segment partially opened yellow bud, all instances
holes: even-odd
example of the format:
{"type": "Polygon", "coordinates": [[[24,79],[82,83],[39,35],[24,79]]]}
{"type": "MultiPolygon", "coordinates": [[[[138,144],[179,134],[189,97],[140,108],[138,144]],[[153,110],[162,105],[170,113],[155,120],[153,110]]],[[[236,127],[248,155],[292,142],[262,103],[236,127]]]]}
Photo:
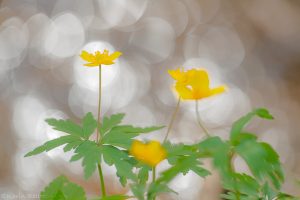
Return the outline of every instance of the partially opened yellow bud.
{"type": "Polygon", "coordinates": [[[108,50],[104,50],[103,53],[97,51],[93,54],[86,51],[82,51],[81,55],[79,56],[84,60],[88,62],[89,63],[83,64],[85,65],[83,66],[94,67],[102,65],[109,65],[114,64],[114,60],[118,58],[118,57],[122,55],[122,53],[117,51],[109,55],[109,51],[108,50]]]}
{"type": "Polygon", "coordinates": [[[208,97],[225,92],[226,86],[224,85],[214,88],[210,88],[209,85],[209,79],[208,74],[205,70],[201,69],[193,69],[185,71],[178,69],[176,70],[170,70],[168,71],[171,77],[175,80],[176,80],[175,87],[176,90],[180,97],[181,98],[185,100],[197,100],[208,97]]]}
{"type": "Polygon", "coordinates": [[[134,140],[130,149],[130,154],[136,158],[138,160],[152,167],[154,167],[158,164],[163,160],[165,159],[167,155],[166,151],[160,143],[161,142],[155,141],[151,141],[147,143],[144,143],[140,141],[136,140],[135,141],[134,140]]]}

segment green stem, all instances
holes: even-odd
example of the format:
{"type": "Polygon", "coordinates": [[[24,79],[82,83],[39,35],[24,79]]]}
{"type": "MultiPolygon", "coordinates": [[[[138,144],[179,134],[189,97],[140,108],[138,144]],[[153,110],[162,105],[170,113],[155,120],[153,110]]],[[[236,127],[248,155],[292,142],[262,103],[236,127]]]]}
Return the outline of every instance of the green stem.
{"type": "MultiPolygon", "coordinates": [[[[156,169],[155,165],[152,169],[152,183],[154,183],[156,179],[156,169]]],[[[156,197],[154,195],[153,200],[155,200],[156,197]]]]}
{"type": "Polygon", "coordinates": [[[102,169],[100,164],[98,164],[98,171],[100,179],[101,186],[102,196],[103,197],[107,196],[106,195],[106,191],[105,187],[103,174],[102,169]]]}
{"type": "Polygon", "coordinates": [[[175,118],[179,109],[180,104],[181,100],[181,98],[179,97],[175,110],[173,113],[169,124],[168,127],[165,137],[163,141],[164,142],[166,141],[170,132],[172,127],[175,120],[175,118]]]}
{"type": "Polygon", "coordinates": [[[210,135],[207,129],[204,125],[200,117],[199,111],[198,108],[198,100],[195,100],[195,108],[197,120],[198,124],[200,127],[204,132],[206,136],[206,137],[210,137],[210,135]]]}
{"type": "MultiPolygon", "coordinates": [[[[100,64],[99,66],[99,85],[98,102],[98,107],[97,120],[96,141],[98,144],[99,146],[100,142],[100,138],[101,140],[100,133],[101,115],[101,106],[102,88],[102,83],[101,85],[102,79],[102,69],[100,64]]],[[[98,163],[97,168],[98,166],[98,171],[100,180],[102,195],[102,197],[105,197],[106,195],[105,183],[103,175],[103,172],[101,167],[101,163],[98,163]]]]}
{"type": "Polygon", "coordinates": [[[100,115],[101,117],[101,107],[102,91],[102,83],[101,85],[102,79],[102,69],[100,64],[99,66],[99,86],[98,101],[98,105],[97,120],[98,124],[97,129],[96,142],[100,143],[100,129],[99,131],[100,127],[99,128],[101,120],[101,119],[100,115]]]}

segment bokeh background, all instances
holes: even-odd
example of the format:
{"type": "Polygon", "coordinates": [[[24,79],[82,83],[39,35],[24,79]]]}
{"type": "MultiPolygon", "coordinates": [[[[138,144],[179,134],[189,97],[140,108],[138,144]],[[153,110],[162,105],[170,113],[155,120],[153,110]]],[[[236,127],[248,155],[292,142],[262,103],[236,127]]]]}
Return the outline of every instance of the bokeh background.
{"type": "MultiPolygon", "coordinates": [[[[82,49],[90,51],[107,49],[122,51],[123,55],[114,66],[103,67],[103,114],[127,112],[125,122],[141,126],[168,123],[177,101],[171,89],[173,82],[167,73],[167,69],[199,67],[206,68],[211,77],[211,85],[228,84],[229,90],[224,94],[201,101],[200,110],[204,122],[213,134],[226,138],[232,122],[255,107],[267,107],[276,118],[272,121],[255,120],[247,129],[258,132],[259,138],[270,143],[279,153],[286,172],[286,182],[283,187],[285,192],[300,195],[300,190],[295,184],[295,180],[300,178],[300,77],[300,0],[232,0],[228,1],[216,0],[46,0],[2,0],[0,7],[0,91],[0,194],[15,195],[28,195],[26,199],[37,199],[29,196],[36,194],[50,181],[58,175],[63,174],[84,187],[90,196],[97,196],[99,186],[97,174],[87,182],[82,179],[82,169],[79,162],[68,164],[70,156],[63,154],[61,149],[30,158],[23,158],[24,154],[43,142],[56,137],[60,134],[52,130],[45,124],[44,119],[49,117],[70,118],[77,122],[86,112],[92,111],[96,115],[98,83],[97,69],[83,67],[79,55],[82,49]]],[[[171,187],[179,192],[178,196],[165,196],[160,199],[209,200],[217,199],[220,188],[217,174],[203,181],[190,172],[187,176],[179,176],[172,182],[171,187]]],[[[194,103],[184,102],[181,107],[170,137],[171,141],[191,143],[204,137],[195,120],[194,103]]],[[[115,177],[113,168],[105,166],[105,176],[109,193],[127,193],[128,189],[122,188],[115,177]]],[[[142,137],[163,140],[165,130],[142,137]]],[[[245,164],[240,159],[236,159],[237,170],[247,171],[245,164]]],[[[1,195],[1,199],[13,199],[7,197],[1,195]]]]}

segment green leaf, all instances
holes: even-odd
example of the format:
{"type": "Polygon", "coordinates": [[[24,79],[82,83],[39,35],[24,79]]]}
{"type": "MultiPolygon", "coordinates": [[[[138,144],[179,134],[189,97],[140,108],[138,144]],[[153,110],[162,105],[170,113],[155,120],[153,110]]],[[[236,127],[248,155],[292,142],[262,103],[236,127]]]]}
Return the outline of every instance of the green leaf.
{"type": "Polygon", "coordinates": [[[132,184],[130,188],[131,188],[131,190],[135,197],[139,200],[145,200],[146,184],[142,184],[138,183],[136,184],[132,184]]]}
{"type": "Polygon", "coordinates": [[[143,165],[139,170],[138,176],[139,184],[144,184],[148,181],[149,175],[149,171],[153,170],[150,168],[152,167],[146,166],[148,165],[143,165]]]}
{"type": "Polygon", "coordinates": [[[258,108],[244,116],[235,122],[234,123],[231,130],[230,136],[230,140],[234,141],[238,135],[239,134],[241,133],[243,129],[246,125],[246,124],[250,122],[251,119],[255,116],[257,116],[266,119],[273,119],[273,117],[269,112],[267,109],[263,108],[258,108]]]}
{"type": "Polygon", "coordinates": [[[124,118],[125,114],[123,113],[118,113],[120,114],[115,114],[110,116],[110,118],[106,117],[103,118],[103,121],[101,125],[100,132],[103,135],[112,128],[117,125],[121,123],[123,118],[124,118]]]}
{"type": "Polygon", "coordinates": [[[95,170],[97,166],[97,165],[101,163],[101,159],[102,147],[97,145],[98,144],[93,141],[84,141],[83,143],[76,148],[75,153],[72,157],[70,161],[74,161],[78,160],[82,158],[82,165],[84,168],[84,177],[87,179],[92,175],[95,170]]]}
{"type": "Polygon", "coordinates": [[[94,118],[91,112],[90,112],[88,113],[84,116],[84,117],[82,121],[82,126],[84,138],[88,139],[93,133],[95,130],[97,126],[97,122],[94,118]]]}
{"type": "Polygon", "coordinates": [[[231,152],[232,154],[231,149],[229,144],[222,141],[221,138],[217,137],[209,137],[195,146],[197,146],[200,153],[200,154],[205,155],[211,156],[213,158],[213,162],[214,166],[218,169],[220,173],[223,178],[230,177],[231,175],[230,160],[231,152]]]}
{"type": "Polygon", "coordinates": [[[102,151],[104,160],[108,165],[115,165],[117,172],[117,176],[120,177],[121,181],[120,179],[122,185],[125,186],[127,179],[136,180],[138,180],[137,179],[136,175],[132,172],[134,166],[129,162],[130,158],[127,153],[117,148],[110,145],[103,145],[102,151]]]}
{"type": "Polygon", "coordinates": [[[110,131],[105,134],[101,141],[103,144],[107,144],[123,148],[128,150],[130,147],[135,137],[142,133],[147,133],[149,132],[158,130],[162,128],[163,127],[157,127],[155,126],[142,128],[138,127],[134,127],[130,125],[124,125],[120,126],[117,126],[113,127],[110,131]]]}
{"type": "Polygon", "coordinates": [[[101,141],[103,144],[107,144],[119,147],[126,149],[129,149],[133,141],[133,138],[139,135],[135,133],[126,133],[119,131],[112,130],[105,135],[104,136],[101,141]]]}
{"type": "Polygon", "coordinates": [[[202,164],[198,161],[196,156],[181,156],[177,161],[177,163],[172,166],[168,169],[162,172],[160,177],[157,180],[157,182],[164,182],[168,183],[169,182],[177,176],[177,175],[182,173],[184,175],[190,171],[191,170],[195,172],[197,174],[202,177],[205,177],[210,174],[210,172],[199,165],[202,164]]]}
{"type": "Polygon", "coordinates": [[[131,198],[130,196],[124,195],[113,195],[109,196],[103,197],[92,199],[95,200],[125,200],[131,198]]]}
{"type": "Polygon", "coordinates": [[[173,193],[177,194],[176,192],[168,187],[166,183],[159,182],[155,182],[151,184],[148,191],[147,196],[147,200],[154,200],[156,196],[157,196],[162,193],[173,193]]]}
{"type": "Polygon", "coordinates": [[[65,135],[67,136],[62,136],[58,138],[48,141],[42,145],[29,152],[24,156],[27,157],[39,154],[43,152],[47,152],[55,148],[65,144],[72,144],[72,147],[68,146],[68,150],[71,148],[75,148],[77,144],[78,145],[83,142],[81,139],[73,135],[65,135]]]}
{"type": "Polygon", "coordinates": [[[46,119],[46,121],[49,125],[53,127],[54,130],[56,130],[76,136],[81,137],[83,137],[84,136],[82,128],[78,125],[69,120],[61,120],[63,119],[58,120],[53,118],[49,119],[46,119]]]}
{"type": "Polygon", "coordinates": [[[235,151],[245,160],[254,176],[260,180],[264,180],[265,178],[269,178],[272,182],[275,187],[279,189],[284,179],[284,177],[278,155],[275,151],[269,144],[265,143],[261,143],[254,140],[247,140],[237,145],[235,151]]]}
{"type": "Polygon", "coordinates": [[[136,127],[129,125],[119,125],[121,126],[116,126],[112,129],[115,131],[120,131],[126,133],[137,133],[139,134],[143,133],[147,133],[159,130],[165,127],[166,126],[158,126],[142,127],[136,127]]]}
{"type": "Polygon", "coordinates": [[[66,177],[62,176],[59,176],[50,183],[40,194],[40,199],[43,200],[86,200],[86,198],[84,190],[79,186],[69,181],[66,177]]]}

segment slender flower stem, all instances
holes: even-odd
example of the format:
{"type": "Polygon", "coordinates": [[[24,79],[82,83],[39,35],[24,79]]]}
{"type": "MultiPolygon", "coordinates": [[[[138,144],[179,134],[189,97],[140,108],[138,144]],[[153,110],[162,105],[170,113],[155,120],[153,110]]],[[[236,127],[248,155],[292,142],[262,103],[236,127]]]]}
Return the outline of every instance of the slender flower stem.
{"type": "Polygon", "coordinates": [[[100,179],[101,186],[102,196],[103,197],[107,196],[106,195],[106,191],[104,182],[104,178],[101,166],[102,165],[98,164],[98,171],[100,179]]]}
{"type": "MultiPolygon", "coordinates": [[[[100,64],[99,67],[99,85],[98,102],[98,107],[97,120],[96,141],[99,145],[100,141],[100,133],[101,111],[101,106],[102,88],[102,83],[101,85],[102,79],[102,69],[100,64]]],[[[106,195],[105,183],[101,166],[101,163],[98,163],[97,168],[98,166],[98,171],[100,180],[102,195],[102,197],[105,197],[106,195]]]]}
{"type": "MultiPolygon", "coordinates": [[[[152,169],[152,183],[154,183],[156,179],[156,169],[155,165],[152,169]]],[[[153,199],[154,200],[155,200],[155,195],[153,199]]]]}
{"type": "Polygon", "coordinates": [[[181,100],[180,96],[178,99],[178,100],[175,110],[173,113],[169,124],[168,127],[165,137],[163,141],[164,142],[166,141],[170,132],[176,117],[177,113],[178,112],[181,100]]]}
{"type": "Polygon", "coordinates": [[[97,129],[96,141],[99,142],[100,140],[100,133],[99,128],[101,120],[101,107],[102,91],[102,83],[101,85],[102,79],[102,69],[100,64],[99,66],[99,86],[98,101],[98,107],[97,120],[98,124],[97,129]]]}
{"type": "Polygon", "coordinates": [[[200,117],[199,111],[198,108],[198,100],[196,100],[195,103],[195,108],[197,120],[198,124],[200,127],[204,132],[206,136],[206,137],[210,137],[210,135],[207,129],[204,125],[200,117]]]}

